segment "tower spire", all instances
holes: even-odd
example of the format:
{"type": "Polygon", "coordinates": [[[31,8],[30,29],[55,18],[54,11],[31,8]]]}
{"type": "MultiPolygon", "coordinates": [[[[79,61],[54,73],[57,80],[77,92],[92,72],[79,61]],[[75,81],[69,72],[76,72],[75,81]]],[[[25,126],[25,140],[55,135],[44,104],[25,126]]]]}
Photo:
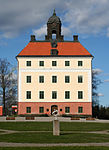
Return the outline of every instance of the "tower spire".
{"type": "Polygon", "coordinates": [[[56,16],[56,13],[54,8],[53,15],[56,16]]]}

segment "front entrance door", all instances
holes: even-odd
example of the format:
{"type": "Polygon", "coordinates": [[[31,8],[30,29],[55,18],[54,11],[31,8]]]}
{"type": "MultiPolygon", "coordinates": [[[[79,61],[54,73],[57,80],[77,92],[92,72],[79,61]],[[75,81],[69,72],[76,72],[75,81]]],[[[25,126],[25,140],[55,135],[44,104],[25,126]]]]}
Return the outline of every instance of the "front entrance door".
{"type": "Polygon", "coordinates": [[[58,106],[56,105],[52,105],[51,108],[51,114],[52,116],[52,112],[55,110],[58,110],[58,106]]]}

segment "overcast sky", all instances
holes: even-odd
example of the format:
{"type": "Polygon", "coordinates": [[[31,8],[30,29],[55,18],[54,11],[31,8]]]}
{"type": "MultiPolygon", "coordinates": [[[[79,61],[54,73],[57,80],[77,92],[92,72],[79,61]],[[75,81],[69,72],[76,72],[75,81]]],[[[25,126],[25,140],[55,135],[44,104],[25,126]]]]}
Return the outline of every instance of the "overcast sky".
{"type": "Polygon", "coordinates": [[[12,64],[17,65],[17,61],[15,60],[15,56],[27,45],[30,39],[30,34],[35,34],[37,39],[44,39],[46,32],[46,24],[48,19],[52,14],[54,9],[56,9],[56,13],[60,18],[62,22],[62,32],[66,40],[72,40],[72,34],[78,34],[81,43],[94,55],[93,66],[99,74],[99,76],[103,82],[99,89],[100,103],[104,105],[109,105],[109,66],[108,68],[109,60],[109,22],[109,0],[0,0],[0,54],[2,58],[7,58],[12,64]]]}

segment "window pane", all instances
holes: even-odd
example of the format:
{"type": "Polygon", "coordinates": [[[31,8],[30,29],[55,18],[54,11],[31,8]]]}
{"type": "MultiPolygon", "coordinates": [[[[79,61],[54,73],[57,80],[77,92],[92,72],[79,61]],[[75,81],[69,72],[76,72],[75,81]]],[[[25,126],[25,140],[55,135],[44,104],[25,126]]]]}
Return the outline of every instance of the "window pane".
{"type": "Polygon", "coordinates": [[[82,76],[78,76],[78,83],[82,83],[83,81],[83,77],[82,76]]]}
{"type": "Polygon", "coordinates": [[[31,99],[31,91],[27,91],[26,93],[26,97],[27,99],[31,99]]]}
{"type": "Polygon", "coordinates": [[[44,76],[39,76],[39,83],[44,83],[44,76]]]}
{"type": "Polygon", "coordinates": [[[56,61],[52,61],[52,66],[57,66],[57,62],[56,61]]]}
{"type": "Polygon", "coordinates": [[[78,91],[78,99],[83,99],[83,91],[78,91]]]}
{"type": "Polygon", "coordinates": [[[44,91],[39,91],[39,99],[44,99],[44,91]]]}
{"type": "Polygon", "coordinates": [[[70,91],[65,91],[65,99],[70,99],[70,91]]]}
{"type": "Polygon", "coordinates": [[[39,64],[39,66],[44,66],[44,61],[40,61],[39,64]]]}
{"type": "Polygon", "coordinates": [[[57,83],[57,76],[52,76],[52,83],[57,83]]]}
{"type": "Polygon", "coordinates": [[[31,107],[26,107],[26,113],[31,113],[31,107]]]}
{"type": "Polygon", "coordinates": [[[52,91],[52,99],[57,99],[57,91],[52,91]]]}
{"type": "Polygon", "coordinates": [[[70,77],[69,76],[65,76],[65,83],[70,83],[70,77]]]}
{"type": "Polygon", "coordinates": [[[65,107],[65,113],[70,113],[70,107],[65,107]]]}
{"type": "Polygon", "coordinates": [[[83,113],[83,107],[78,107],[78,113],[83,113]]]}
{"type": "Polygon", "coordinates": [[[31,83],[31,76],[27,76],[26,81],[27,83],[31,83]]]}
{"type": "Polygon", "coordinates": [[[70,66],[70,62],[69,61],[65,61],[65,66],[70,66]]]}
{"type": "Polygon", "coordinates": [[[44,107],[39,107],[39,113],[44,113],[44,107]]]}
{"type": "Polygon", "coordinates": [[[83,64],[83,62],[82,61],[78,61],[78,66],[82,66],[83,64]]]}
{"type": "Polygon", "coordinates": [[[26,66],[31,66],[31,61],[26,61],[26,66]]]}

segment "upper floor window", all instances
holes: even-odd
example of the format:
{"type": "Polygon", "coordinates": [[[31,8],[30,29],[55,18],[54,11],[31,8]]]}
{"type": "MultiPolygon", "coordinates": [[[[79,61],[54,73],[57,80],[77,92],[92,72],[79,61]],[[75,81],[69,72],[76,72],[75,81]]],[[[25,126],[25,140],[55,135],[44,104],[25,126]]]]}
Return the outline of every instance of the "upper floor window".
{"type": "Polygon", "coordinates": [[[31,91],[26,91],[26,99],[31,99],[31,91]]]}
{"type": "Polygon", "coordinates": [[[70,66],[70,61],[65,61],[65,66],[70,66]]]}
{"type": "Polygon", "coordinates": [[[70,91],[65,91],[65,99],[70,99],[70,91]]]}
{"type": "Polygon", "coordinates": [[[52,83],[57,83],[57,76],[52,76],[52,83]]]}
{"type": "Polygon", "coordinates": [[[78,83],[83,83],[83,76],[78,76],[78,83]]]}
{"type": "Polygon", "coordinates": [[[57,99],[57,91],[52,91],[52,99],[57,99]]]}
{"type": "Polygon", "coordinates": [[[78,91],[78,99],[83,99],[83,91],[78,91]]]}
{"type": "Polygon", "coordinates": [[[39,99],[44,99],[44,91],[39,91],[39,99]]]}
{"type": "Polygon", "coordinates": [[[44,61],[39,61],[39,66],[44,66],[44,61]]]}
{"type": "Polygon", "coordinates": [[[57,62],[56,61],[52,61],[52,66],[57,66],[57,62]]]}
{"type": "Polygon", "coordinates": [[[31,76],[26,76],[26,81],[27,83],[31,83],[31,76]]]}
{"type": "Polygon", "coordinates": [[[31,61],[26,61],[26,66],[31,66],[31,61]]]}
{"type": "Polygon", "coordinates": [[[70,83],[70,76],[65,76],[65,83],[70,83]]]}
{"type": "Polygon", "coordinates": [[[83,66],[83,61],[78,61],[78,66],[83,66]]]}
{"type": "Polygon", "coordinates": [[[44,83],[44,76],[39,76],[39,83],[44,83]]]}

